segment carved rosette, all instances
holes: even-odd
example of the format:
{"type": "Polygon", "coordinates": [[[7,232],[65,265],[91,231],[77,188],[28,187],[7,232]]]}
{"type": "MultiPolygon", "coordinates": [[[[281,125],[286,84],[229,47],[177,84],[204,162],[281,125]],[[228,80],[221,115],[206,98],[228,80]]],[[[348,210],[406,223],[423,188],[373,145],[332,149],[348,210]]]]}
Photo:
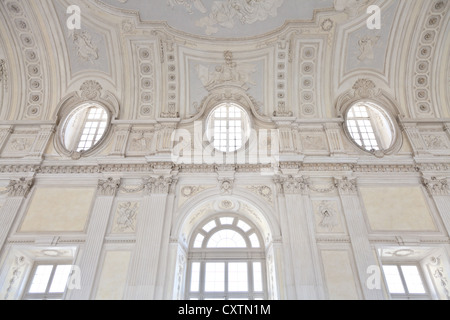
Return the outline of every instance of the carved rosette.
{"type": "Polygon", "coordinates": [[[120,186],[121,181],[118,179],[109,178],[105,180],[99,180],[97,189],[99,194],[103,196],[115,196],[116,192],[120,186]]]}
{"type": "Polygon", "coordinates": [[[450,191],[447,180],[446,178],[442,179],[439,179],[435,177],[433,177],[430,179],[423,178],[422,182],[425,187],[430,195],[431,196],[445,196],[450,195],[450,191]]]}
{"type": "Polygon", "coordinates": [[[341,179],[335,179],[335,185],[341,195],[353,195],[357,194],[357,183],[356,179],[350,179],[347,177],[345,177],[341,179]]]}
{"type": "Polygon", "coordinates": [[[34,183],[34,179],[31,179],[21,178],[18,180],[11,180],[9,184],[6,189],[9,197],[26,197],[29,193],[34,183]]]}

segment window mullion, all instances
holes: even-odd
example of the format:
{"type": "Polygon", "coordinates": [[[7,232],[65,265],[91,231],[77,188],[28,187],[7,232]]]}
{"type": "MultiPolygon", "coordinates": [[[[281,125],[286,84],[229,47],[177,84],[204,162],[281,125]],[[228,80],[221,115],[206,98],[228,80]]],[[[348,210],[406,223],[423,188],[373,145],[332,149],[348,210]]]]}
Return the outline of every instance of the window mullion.
{"type": "Polygon", "coordinates": [[[53,265],[52,271],[48,280],[48,281],[45,293],[46,297],[49,293],[49,291],[51,287],[53,280],[57,267],[57,265],[53,265]]]}
{"type": "Polygon", "coordinates": [[[85,114],[84,113],[84,118],[81,126],[77,133],[77,139],[74,140],[74,145],[70,148],[71,150],[76,148],[76,150],[78,150],[80,146],[81,140],[81,138],[86,127],[86,123],[88,122],[88,118],[91,110],[93,108],[88,108],[85,114]]]}
{"type": "Polygon", "coordinates": [[[228,274],[228,267],[229,263],[228,261],[223,263],[225,263],[225,288],[224,295],[225,293],[224,300],[229,299],[229,294],[228,290],[229,288],[228,283],[229,279],[228,274]]]}
{"type": "Polygon", "coordinates": [[[401,265],[396,265],[399,272],[400,277],[404,288],[405,294],[409,296],[410,295],[405,278],[404,277],[403,272],[401,268],[401,265]]]}

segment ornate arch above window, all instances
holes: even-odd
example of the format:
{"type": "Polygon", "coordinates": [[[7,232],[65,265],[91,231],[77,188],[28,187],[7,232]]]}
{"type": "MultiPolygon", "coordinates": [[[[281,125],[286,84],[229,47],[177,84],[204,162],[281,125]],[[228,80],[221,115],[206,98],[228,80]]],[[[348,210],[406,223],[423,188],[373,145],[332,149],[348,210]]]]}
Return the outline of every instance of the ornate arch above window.
{"type": "Polygon", "coordinates": [[[99,151],[106,143],[111,131],[111,121],[117,117],[119,113],[119,106],[118,102],[110,92],[105,92],[102,96],[102,86],[97,82],[92,80],[84,82],[80,89],[80,93],[76,92],[69,94],[60,104],[58,108],[57,122],[58,126],[54,143],[56,149],[60,154],[76,160],[82,157],[87,157],[99,151]]]}
{"type": "Polygon", "coordinates": [[[246,249],[251,248],[264,250],[263,245],[264,243],[256,227],[250,222],[234,215],[224,215],[222,216],[216,217],[201,225],[201,227],[196,230],[191,240],[191,247],[194,249],[218,249],[222,248],[235,249],[246,249]]]}
{"type": "Polygon", "coordinates": [[[239,216],[225,213],[204,221],[193,234],[189,246],[188,261],[189,259],[186,292],[187,299],[263,299],[267,297],[267,282],[264,243],[257,228],[249,221],[239,216]]]}
{"type": "Polygon", "coordinates": [[[337,113],[339,117],[343,118],[343,128],[346,135],[351,142],[361,150],[372,154],[377,157],[393,154],[399,151],[403,143],[402,134],[397,121],[400,115],[395,102],[387,93],[380,89],[378,89],[373,81],[366,79],[359,79],[354,85],[352,89],[348,91],[339,98],[337,104],[337,113]]]}

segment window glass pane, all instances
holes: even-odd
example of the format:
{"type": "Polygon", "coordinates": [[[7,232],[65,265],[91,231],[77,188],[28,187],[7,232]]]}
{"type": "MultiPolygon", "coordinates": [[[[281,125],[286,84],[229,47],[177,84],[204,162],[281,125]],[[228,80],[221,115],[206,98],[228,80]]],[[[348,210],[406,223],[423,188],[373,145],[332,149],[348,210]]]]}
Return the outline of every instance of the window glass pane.
{"type": "Polygon", "coordinates": [[[72,269],[72,265],[58,265],[55,272],[50,289],[49,293],[63,293],[65,290],[67,283],[69,277],[72,269]]]}
{"type": "Polygon", "coordinates": [[[206,263],[205,270],[205,292],[225,292],[225,263],[206,263]]]}
{"type": "Polygon", "coordinates": [[[386,279],[387,285],[388,283],[389,292],[394,294],[405,293],[405,289],[404,289],[399,271],[397,267],[398,266],[383,266],[383,268],[386,279]]]}
{"type": "Polygon", "coordinates": [[[234,218],[230,217],[222,217],[221,219],[220,217],[220,221],[222,225],[232,225],[232,224],[234,220],[234,218]]]}
{"type": "Polygon", "coordinates": [[[254,287],[254,291],[257,292],[261,292],[263,291],[262,267],[261,262],[254,262],[253,265],[253,269],[254,287]]]}
{"type": "Polygon", "coordinates": [[[248,270],[247,263],[229,263],[228,268],[228,291],[233,292],[244,292],[248,291],[248,270]]]}
{"type": "Polygon", "coordinates": [[[243,140],[241,135],[233,135],[236,133],[241,133],[243,124],[245,124],[245,127],[249,127],[247,115],[238,107],[232,104],[227,104],[216,109],[213,113],[210,120],[207,133],[210,139],[221,140],[220,143],[214,143],[215,148],[224,152],[230,152],[235,151],[243,145],[242,141],[239,145],[233,141],[237,140],[243,140]],[[211,136],[211,132],[214,132],[214,137],[211,136]],[[220,137],[216,135],[221,134],[220,137]]]}
{"type": "Polygon", "coordinates": [[[260,243],[258,238],[256,234],[254,232],[253,234],[249,236],[249,238],[251,242],[253,248],[258,248],[260,247],[260,243]]]}
{"type": "Polygon", "coordinates": [[[30,293],[45,293],[51,274],[53,267],[52,265],[39,265],[36,269],[29,292],[30,293]]]}
{"type": "Polygon", "coordinates": [[[195,239],[194,244],[194,248],[200,248],[202,247],[203,239],[204,241],[204,236],[202,234],[198,234],[196,238],[195,239]]]}
{"type": "Polygon", "coordinates": [[[190,291],[193,292],[197,292],[199,291],[200,281],[200,264],[199,262],[195,262],[193,263],[192,263],[191,282],[191,286],[190,291]]]}
{"type": "Polygon", "coordinates": [[[211,231],[212,229],[216,227],[216,222],[214,221],[212,221],[210,222],[203,227],[203,230],[207,232],[211,231]]]}
{"type": "Polygon", "coordinates": [[[247,247],[246,242],[240,234],[235,231],[231,230],[222,230],[215,233],[209,240],[207,246],[209,248],[243,248],[247,247]]]}
{"type": "Polygon", "coordinates": [[[237,225],[240,228],[245,232],[249,231],[252,228],[249,225],[244,222],[240,220],[237,225]]]}
{"type": "Polygon", "coordinates": [[[401,266],[402,271],[409,293],[416,294],[422,294],[426,293],[418,268],[415,266],[401,266]]]}

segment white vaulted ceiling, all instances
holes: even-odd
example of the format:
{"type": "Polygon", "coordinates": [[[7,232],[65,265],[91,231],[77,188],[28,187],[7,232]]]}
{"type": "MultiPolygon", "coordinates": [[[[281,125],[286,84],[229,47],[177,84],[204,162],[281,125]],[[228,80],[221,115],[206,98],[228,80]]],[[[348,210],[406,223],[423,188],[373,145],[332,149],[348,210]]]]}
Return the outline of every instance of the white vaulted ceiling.
{"type": "Polygon", "coordinates": [[[214,70],[225,64],[224,52],[229,51],[243,79],[241,84],[253,101],[260,116],[270,119],[274,112],[284,112],[300,119],[332,118],[337,116],[335,107],[338,97],[350,89],[359,78],[370,79],[397,103],[401,115],[407,118],[450,118],[450,62],[450,4],[448,0],[319,0],[221,0],[217,1],[197,0],[45,0],[39,1],[17,0],[0,0],[0,57],[1,61],[0,121],[56,122],[59,105],[70,93],[79,92],[84,81],[93,80],[100,84],[104,92],[110,92],[118,102],[121,110],[117,120],[154,122],[161,118],[179,115],[182,120],[194,118],[202,109],[202,103],[209,93],[206,83],[214,70]],[[367,29],[367,7],[373,3],[381,8],[381,30],[367,29]],[[66,8],[75,4],[81,9],[81,30],[68,30],[66,23],[69,15],[66,8]]]}

